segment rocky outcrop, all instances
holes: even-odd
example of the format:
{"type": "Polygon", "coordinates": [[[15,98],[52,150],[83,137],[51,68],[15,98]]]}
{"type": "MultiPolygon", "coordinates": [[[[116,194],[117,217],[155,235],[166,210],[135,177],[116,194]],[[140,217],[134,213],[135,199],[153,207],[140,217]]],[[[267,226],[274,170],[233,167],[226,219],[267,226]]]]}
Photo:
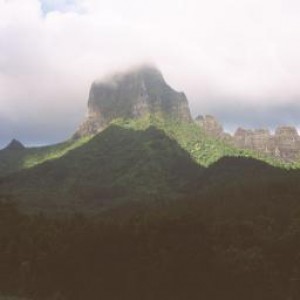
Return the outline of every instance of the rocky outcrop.
{"type": "Polygon", "coordinates": [[[299,160],[300,156],[300,138],[299,136],[296,128],[289,126],[281,126],[276,129],[274,139],[276,149],[276,155],[277,155],[288,161],[292,161],[298,158],[299,160]]]}
{"type": "Polygon", "coordinates": [[[222,125],[218,122],[216,118],[210,115],[204,115],[206,116],[199,115],[195,120],[195,121],[203,130],[207,135],[210,135],[214,137],[220,138],[222,137],[224,133],[222,125]]]}
{"type": "Polygon", "coordinates": [[[218,121],[217,119],[209,115],[207,116],[198,116],[195,121],[203,130],[206,135],[223,140],[225,142],[241,149],[249,149],[256,152],[273,156],[278,158],[286,162],[300,161],[300,137],[295,127],[287,126],[280,126],[275,130],[275,134],[271,134],[270,129],[246,129],[239,127],[233,135],[224,132],[222,125],[218,121]]]}
{"type": "Polygon", "coordinates": [[[245,149],[249,149],[261,152],[272,154],[275,148],[274,141],[274,137],[273,137],[268,129],[259,129],[249,130],[241,128],[238,128],[234,134],[233,137],[233,143],[236,147],[245,149]]]}
{"type": "Polygon", "coordinates": [[[3,149],[8,150],[20,151],[25,149],[25,146],[19,141],[15,139],[14,139],[3,149]]]}
{"type": "Polygon", "coordinates": [[[256,129],[252,131],[252,135],[251,139],[252,145],[252,149],[260,152],[264,152],[268,154],[272,154],[273,153],[275,149],[274,138],[271,134],[270,130],[268,129],[256,129]]]}
{"type": "Polygon", "coordinates": [[[149,66],[143,66],[126,73],[116,74],[100,82],[96,82],[92,84],[90,91],[88,103],[88,116],[74,136],[76,137],[94,134],[102,130],[113,120],[117,118],[140,118],[149,115],[154,115],[160,117],[187,122],[192,121],[187,99],[184,93],[173,90],[165,81],[160,71],[153,67],[149,66]]]}
{"type": "Polygon", "coordinates": [[[214,116],[210,115],[204,115],[206,116],[199,115],[195,120],[196,124],[202,128],[203,132],[208,136],[220,139],[230,144],[232,143],[232,136],[228,133],[224,132],[223,128],[222,126],[214,116]]]}
{"type": "MultiPolygon", "coordinates": [[[[109,125],[111,121],[118,118],[127,119],[136,119],[148,116],[153,116],[183,122],[191,122],[192,120],[187,99],[184,93],[175,91],[165,81],[160,71],[151,66],[143,66],[127,72],[113,75],[100,82],[94,82],[91,87],[88,102],[88,113],[86,118],[73,137],[76,138],[87,135],[94,135],[101,131],[109,125]]],[[[255,129],[253,130],[238,128],[233,135],[224,132],[223,128],[219,121],[213,116],[210,115],[200,116],[195,119],[196,124],[201,127],[204,133],[208,136],[219,139],[231,145],[241,149],[247,149],[279,158],[287,162],[292,162],[300,159],[300,138],[296,128],[288,126],[279,126],[273,135],[268,129],[255,129]]],[[[12,143],[11,149],[15,147],[21,149],[23,145],[14,145],[17,143],[12,143]]]]}
{"type": "Polygon", "coordinates": [[[247,130],[240,128],[238,128],[233,137],[233,144],[237,147],[245,149],[250,149],[262,153],[278,157],[287,162],[291,162],[300,159],[300,138],[297,131],[296,127],[286,126],[279,126],[276,130],[273,136],[268,129],[263,129],[247,130]]]}

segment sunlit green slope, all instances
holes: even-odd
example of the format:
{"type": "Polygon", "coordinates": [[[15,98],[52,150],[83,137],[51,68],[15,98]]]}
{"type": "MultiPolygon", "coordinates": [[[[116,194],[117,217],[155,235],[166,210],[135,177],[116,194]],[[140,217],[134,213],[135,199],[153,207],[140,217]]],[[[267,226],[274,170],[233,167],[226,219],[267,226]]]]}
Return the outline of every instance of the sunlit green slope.
{"type": "MultiPolygon", "coordinates": [[[[250,157],[262,160],[272,165],[287,168],[298,168],[300,165],[299,163],[285,164],[274,158],[247,150],[238,149],[231,146],[222,141],[206,136],[196,124],[192,123],[185,123],[152,117],[148,117],[136,120],[131,119],[125,120],[121,119],[117,119],[112,122],[122,128],[129,129],[134,131],[147,129],[149,126],[153,126],[163,131],[168,136],[173,139],[186,151],[190,154],[194,161],[203,166],[207,167],[222,157],[227,156],[235,156],[250,157]]],[[[32,148],[27,148],[23,150],[4,150],[0,151],[0,176],[4,176],[18,171],[23,169],[27,169],[38,165],[47,161],[60,158],[72,150],[83,145],[89,141],[91,137],[85,137],[78,139],[71,139],[63,143],[49,146],[32,148]]]]}
{"type": "MultiPolygon", "coordinates": [[[[226,167],[212,173],[215,168],[206,169],[223,157],[252,157],[271,164],[286,167],[279,162],[267,157],[260,157],[256,154],[249,151],[239,150],[220,141],[207,137],[196,124],[188,123],[181,123],[150,117],[137,120],[124,120],[118,119],[111,123],[107,128],[97,135],[78,140],[69,141],[63,144],[42,148],[14,151],[10,153],[1,152],[3,164],[6,157],[6,172],[20,171],[3,177],[0,181],[0,189],[2,194],[7,195],[25,207],[30,209],[59,211],[80,210],[84,209],[89,210],[111,207],[127,201],[149,200],[154,201],[172,201],[188,194],[192,191],[204,188],[208,185],[215,184],[215,178],[220,178],[232,176],[236,182],[237,174],[245,172],[229,168],[231,164],[226,167]]],[[[254,160],[248,160],[249,164],[254,166],[250,173],[255,175],[255,170],[262,169],[262,174],[268,174],[267,164],[257,165],[254,160]]],[[[232,164],[240,166],[241,162],[233,160],[232,164]]]]}
{"type": "Polygon", "coordinates": [[[122,123],[122,126],[115,124],[110,125],[107,129],[58,158],[49,160],[6,177],[0,183],[1,192],[9,195],[19,203],[24,203],[24,206],[58,210],[77,208],[92,209],[94,206],[98,208],[115,205],[121,201],[147,199],[155,200],[163,197],[169,200],[177,198],[188,190],[192,182],[196,180],[202,169],[178,143],[158,128],[153,126],[147,126],[143,129],[144,124],[122,123]]]}
{"type": "Polygon", "coordinates": [[[76,140],[69,140],[65,142],[58,144],[47,146],[30,148],[26,148],[22,150],[15,150],[5,149],[0,151],[0,176],[4,176],[21,170],[30,168],[40,164],[46,161],[56,159],[64,155],[73,149],[80,146],[89,140],[89,137],[76,140]]]}
{"type": "Polygon", "coordinates": [[[300,167],[299,163],[288,164],[272,157],[249,150],[239,149],[228,144],[218,139],[205,135],[199,126],[194,123],[185,123],[164,119],[150,117],[137,120],[115,120],[114,123],[122,127],[137,130],[143,130],[152,125],[165,132],[166,135],[177,141],[180,146],[191,155],[195,162],[202,166],[207,167],[221,158],[225,156],[244,157],[248,157],[258,159],[270,164],[271,165],[284,168],[291,168],[295,169],[300,167]]]}

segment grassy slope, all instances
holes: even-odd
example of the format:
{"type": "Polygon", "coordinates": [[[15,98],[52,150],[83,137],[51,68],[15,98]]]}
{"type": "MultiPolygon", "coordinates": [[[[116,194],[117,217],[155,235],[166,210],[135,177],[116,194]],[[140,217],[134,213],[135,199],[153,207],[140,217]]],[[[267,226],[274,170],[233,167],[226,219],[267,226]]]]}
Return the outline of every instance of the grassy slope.
{"type": "Polygon", "coordinates": [[[129,123],[122,123],[122,127],[115,124],[109,127],[101,133],[80,146],[67,153],[58,159],[48,161],[29,169],[24,170],[16,174],[6,177],[1,185],[2,191],[13,191],[14,198],[19,202],[28,203],[32,206],[39,206],[43,203],[51,208],[62,210],[65,203],[68,208],[72,202],[72,207],[83,207],[91,209],[94,205],[98,208],[102,206],[113,205],[120,201],[129,200],[149,199],[154,200],[160,198],[162,194],[166,200],[174,199],[184,192],[189,184],[196,179],[200,168],[191,158],[189,154],[173,139],[169,137],[162,131],[152,126],[146,126],[144,130],[139,130],[143,124],[129,123]]]}
{"type": "Polygon", "coordinates": [[[115,120],[115,123],[122,127],[137,130],[143,130],[152,124],[153,124],[158,128],[163,131],[171,138],[177,141],[180,146],[191,155],[191,156],[199,165],[207,167],[214,163],[224,156],[243,157],[249,157],[261,160],[271,165],[278,167],[295,169],[300,167],[299,163],[290,164],[282,163],[281,161],[269,156],[261,154],[248,150],[238,149],[225,143],[225,142],[219,140],[205,135],[196,123],[181,123],[168,120],[164,120],[157,118],[143,118],[145,119],[133,120],[115,120]]]}
{"type": "Polygon", "coordinates": [[[82,145],[90,139],[88,137],[77,140],[69,140],[65,142],[53,145],[41,147],[27,148],[23,150],[4,150],[6,149],[0,151],[0,176],[4,176],[21,170],[30,168],[40,164],[46,161],[56,159],[61,157],[67,153],[71,150],[78,147],[82,145]]]}
{"type": "MultiPolygon", "coordinates": [[[[289,164],[285,164],[274,158],[247,150],[236,149],[219,140],[205,136],[199,127],[195,124],[187,124],[170,121],[163,121],[158,118],[147,117],[147,118],[136,120],[125,120],[117,119],[112,123],[124,128],[135,130],[144,130],[152,125],[162,130],[170,137],[176,140],[181,147],[188,152],[195,161],[202,166],[207,167],[222,157],[227,156],[238,156],[255,158],[266,162],[274,166],[286,168],[296,169],[300,167],[300,163],[289,164]]],[[[28,148],[23,151],[11,151],[4,150],[0,151],[0,177],[25,169],[31,168],[47,161],[59,158],[67,154],[70,150],[75,149],[83,145],[90,140],[90,136],[76,140],[69,140],[63,143],[44,147],[28,148]]]]}
{"type": "MultiPolygon", "coordinates": [[[[223,157],[248,157],[251,166],[256,163],[249,158],[261,159],[263,177],[267,168],[263,161],[273,165],[287,167],[269,157],[262,157],[249,151],[236,149],[220,141],[205,136],[196,124],[183,124],[159,119],[147,118],[137,120],[116,120],[106,130],[94,137],[45,148],[25,151],[26,155],[27,169],[3,179],[1,187],[2,191],[13,191],[13,196],[18,202],[38,208],[42,205],[49,205],[45,209],[63,210],[72,207],[91,209],[116,205],[121,201],[145,199],[161,199],[162,194],[166,201],[180,197],[188,190],[193,188],[200,189],[199,184],[195,186],[195,181],[201,182],[197,176],[202,176],[205,167],[210,166],[223,157]],[[35,154],[40,150],[40,155],[35,154]]],[[[230,168],[231,176],[239,176],[241,171],[230,168]]],[[[225,173],[219,169],[210,181],[214,182],[217,174],[225,173]]],[[[211,173],[210,168],[206,171],[206,177],[211,173]]]]}

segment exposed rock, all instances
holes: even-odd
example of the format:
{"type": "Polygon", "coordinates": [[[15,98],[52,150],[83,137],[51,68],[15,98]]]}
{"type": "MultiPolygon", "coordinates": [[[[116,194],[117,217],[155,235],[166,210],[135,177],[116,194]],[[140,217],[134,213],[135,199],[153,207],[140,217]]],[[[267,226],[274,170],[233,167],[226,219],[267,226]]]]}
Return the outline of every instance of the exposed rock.
{"type": "Polygon", "coordinates": [[[273,156],[287,162],[300,161],[300,139],[296,127],[286,126],[281,126],[276,129],[275,134],[271,134],[270,129],[254,129],[252,130],[239,127],[233,135],[224,132],[222,126],[215,117],[209,115],[205,116],[200,115],[194,120],[203,130],[206,135],[220,139],[228,144],[229,144],[241,149],[249,149],[256,152],[273,156]]]}
{"type": "Polygon", "coordinates": [[[270,132],[268,129],[259,129],[249,130],[241,128],[238,128],[235,133],[233,137],[234,145],[237,147],[245,149],[249,149],[261,152],[270,153],[274,152],[274,142],[270,132]]]}
{"type": "Polygon", "coordinates": [[[15,139],[14,139],[4,148],[7,150],[24,150],[25,148],[25,146],[19,141],[15,139]]]}
{"type": "Polygon", "coordinates": [[[200,114],[195,120],[198,125],[202,128],[207,135],[211,135],[211,136],[219,138],[220,137],[223,135],[223,128],[220,123],[216,120],[216,118],[210,115],[201,116],[200,114]]]}
{"type": "Polygon", "coordinates": [[[276,135],[272,135],[268,129],[263,129],[247,130],[242,128],[238,128],[235,133],[233,137],[233,143],[236,147],[244,149],[250,149],[262,153],[278,157],[287,162],[295,161],[300,158],[300,139],[296,128],[288,126],[281,126],[276,129],[275,134],[276,135]]]}
{"type": "Polygon", "coordinates": [[[252,148],[252,144],[251,137],[252,133],[251,130],[247,130],[240,127],[236,130],[236,131],[233,137],[233,142],[236,147],[244,149],[247,148],[252,148]]]}
{"type": "Polygon", "coordinates": [[[165,118],[187,122],[192,121],[186,96],[181,92],[177,92],[167,85],[160,71],[153,67],[148,66],[144,66],[137,69],[121,74],[116,74],[101,82],[96,82],[92,84],[90,91],[88,103],[88,115],[86,119],[80,127],[75,136],[91,135],[103,130],[113,119],[120,118],[140,118],[149,115],[154,115],[165,118]]]}
{"type": "Polygon", "coordinates": [[[297,130],[295,127],[287,126],[281,126],[276,129],[275,134],[275,142],[277,153],[282,158],[287,161],[292,161],[296,159],[296,158],[300,158],[300,138],[298,134],[297,130]]]}
{"type": "MultiPolygon", "coordinates": [[[[151,66],[144,66],[124,73],[116,74],[100,82],[94,82],[91,87],[88,102],[88,115],[74,136],[75,138],[86,135],[93,135],[99,132],[109,125],[111,121],[118,118],[129,119],[136,119],[148,116],[153,116],[185,122],[191,122],[192,120],[186,96],[181,92],[177,92],[167,85],[160,71],[151,66]]],[[[208,115],[203,116],[199,115],[195,120],[206,135],[219,139],[229,144],[242,149],[249,149],[256,152],[273,156],[289,162],[300,160],[300,138],[296,128],[288,126],[279,126],[273,136],[268,129],[257,129],[251,130],[240,128],[232,135],[225,133],[222,126],[215,117],[208,115]]],[[[22,148],[23,145],[15,146],[13,142],[9,148],[22,148]]]]}
{"type": "Polygon", "coordinates": [[[272,154],[274,150],[274,140],[269,130],[267,129],[255,129],[252,134],[252,149],[258,151],[272,154]]]}
{"type": "Polygon", "coordinates": [[[206,135],[209,136],[220,139],[230,144],[232,143],[232,137],[229,133],[225,133],[222,126],[214,116],[208,115],[204,115],[206,116],[199,115],[195,120],[196,124],[198,124],[206,135]]]}

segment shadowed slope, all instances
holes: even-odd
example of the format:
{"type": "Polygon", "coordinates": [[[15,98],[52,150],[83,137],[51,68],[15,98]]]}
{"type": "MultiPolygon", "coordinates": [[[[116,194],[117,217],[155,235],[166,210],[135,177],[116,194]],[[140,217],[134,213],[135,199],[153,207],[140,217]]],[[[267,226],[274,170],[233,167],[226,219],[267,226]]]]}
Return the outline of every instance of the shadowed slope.
{"type": "Polygon", "coordinates": [[[56,159],[64,155],[73,149],[80,146],[89,140],[87,137],[76,140],[72,140],[66,141],[62,143],[48,146],[16,149],[9,147],[0,150],[0,177],[2,177],[21,171],[21,170],[30,168],[49,160],[56,159]]]}
{"type": "Polygon", "coordinates": [[[188,187],[197,177],[202,170],[176,142],[154,127],[150,127],[145,130],[137,131],[122,128],[114,124],[82,146],[77,148],[58,159],[46,162],[29,170],[25,170],[17,174],[4,179],[2,185],[2,190],[14,190],[13,195],[17,202],[21,202],[25,207],[60,210],[65,207],[69,210],[83,209],[104,208],[114,205],[120,201],[137,200],[175,199],[181,194],[187,191],[188,187]]]}

